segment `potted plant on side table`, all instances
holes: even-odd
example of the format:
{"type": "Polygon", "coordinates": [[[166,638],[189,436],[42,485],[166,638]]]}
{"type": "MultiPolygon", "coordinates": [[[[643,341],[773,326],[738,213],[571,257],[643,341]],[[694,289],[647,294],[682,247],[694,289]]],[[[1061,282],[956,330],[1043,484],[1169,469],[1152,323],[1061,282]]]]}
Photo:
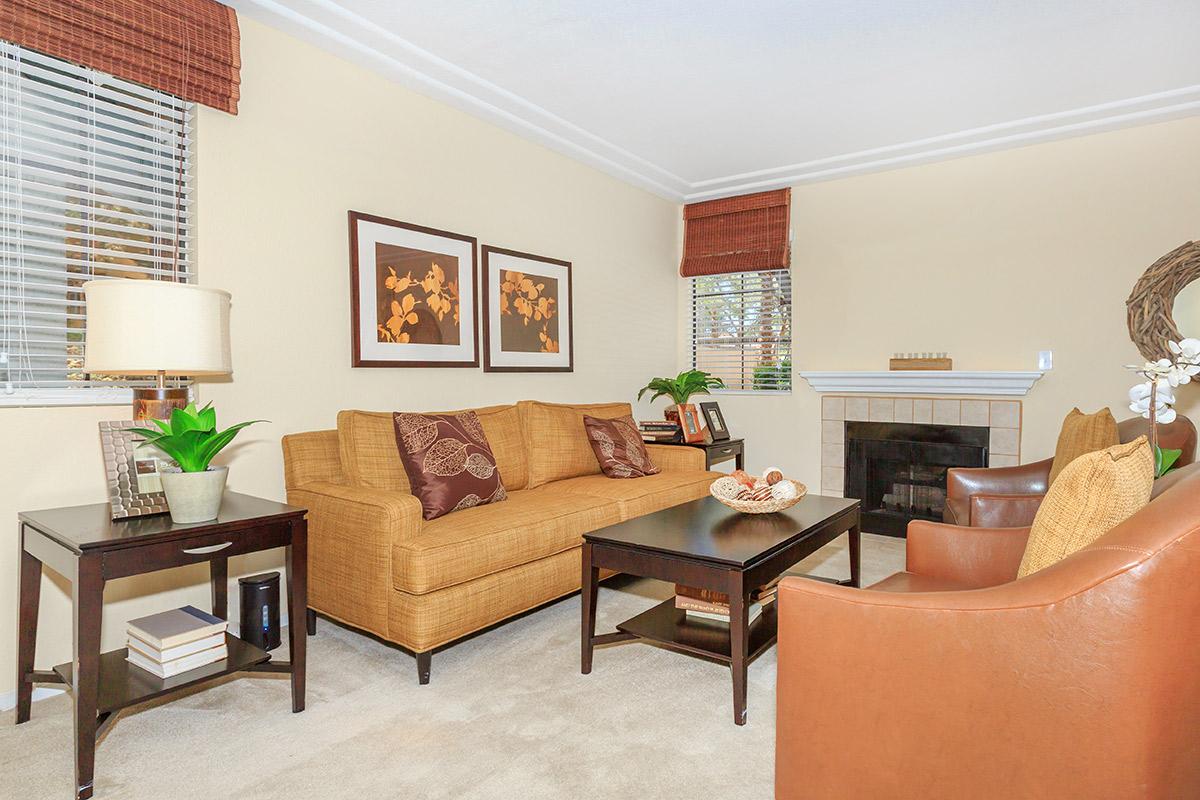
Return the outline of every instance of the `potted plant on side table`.
{"type": "Polygon", "coordinates": [[[654,378],[638,392],[637,399],[641,400],[646,392],[652,392],[651,402],[663,396],[669,396],[674,403],[663,411],[665,418],[680,425],[685,441],[691,442],[702,441],[704,437],[696,407],[687,401],[691,396],[699,394],[709,394],[711,389],[725,388],[724,380],[702,371],[693,369],[682,372],[675,378],[654,378]]]}
{"type": "Polygon", "coordinates": [[[193,402],[185,408],[173,410],[169,422],[157,419],[149,420],[159,429],[137,428],[133,432],[174,460],[180,472],[163,472],[160,476],[172,520],[176,523],[191,523],[211,520],[217,518],[228,474],[228,467],[210,467],[211,459],[232,441],[242,428],[264,420],[256,420],[240,423],[220,432],[216,431],[216,413],[210,404],[198,410],[193,402]]]}

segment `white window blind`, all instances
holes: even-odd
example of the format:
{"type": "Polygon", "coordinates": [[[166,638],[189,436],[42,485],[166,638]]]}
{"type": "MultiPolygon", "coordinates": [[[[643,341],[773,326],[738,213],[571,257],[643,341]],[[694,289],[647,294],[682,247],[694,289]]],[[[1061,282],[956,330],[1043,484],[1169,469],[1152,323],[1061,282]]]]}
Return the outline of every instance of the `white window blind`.
{"type": "MultiPolygon", "coordinates": [[[[149,382],[83,373],[86,334],[83,283],[91,279],[120,278],[187,281],[189,273],[190,221],[190,105],[176,97],[0,41],[0,405],[114,402],[128,394],[120,389],[149,382]]],[[[163,331],[130,331],[130,336],[171,334],[163,331]]]]}
{"type": "Polygon", "coordinates": [[[789,270],[775,270],[690,277],[692,294],[692,367],[723,379],[729,391],[789,391],[791,387],[791,283],[789,270]]]}

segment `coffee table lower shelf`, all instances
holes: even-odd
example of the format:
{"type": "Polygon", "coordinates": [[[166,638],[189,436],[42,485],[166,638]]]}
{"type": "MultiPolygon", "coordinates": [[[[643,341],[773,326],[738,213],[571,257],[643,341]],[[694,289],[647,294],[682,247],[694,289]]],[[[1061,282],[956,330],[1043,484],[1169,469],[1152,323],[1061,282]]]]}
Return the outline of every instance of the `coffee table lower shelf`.
{"type": "MultiPolygon", "coordinates": [[[[687,617],[686,612],[675,607],[675,599],[671,598],[616,626],[618,632],[654,642],[675,650],[725,663],[732,663],[729,624],[687,617]]],[[[747,661],[752,660],[775,644],[777,633],[776,603],[770,603],[760,616],[748,626],[747,661]]]]}
{"type": "MultiPolygon", "coordinates": [[[[208,681],[236,672],[247,670],[270,661],[271,657],[267,652],[227,632],[226,643],[228,654],[226,658],[165,679],[160,678],[126,660],[127,648],[105,652],[100,655],[97,706],[97,714],[104,715],[200,683],[208,681]]],[[[68,662],[52,668],[68,687],[73,686],[73,664],[68,662]]]]}

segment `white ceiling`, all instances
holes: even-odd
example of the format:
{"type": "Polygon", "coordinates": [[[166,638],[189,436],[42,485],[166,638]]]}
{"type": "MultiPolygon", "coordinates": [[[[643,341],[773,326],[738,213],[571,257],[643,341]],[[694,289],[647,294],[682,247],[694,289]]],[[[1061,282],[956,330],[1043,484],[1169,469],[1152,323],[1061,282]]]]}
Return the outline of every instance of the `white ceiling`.
{"type": "Polygon", "coordinates": [[[676,200],[695,200],[823,179],[1200,113],[1200,0],[756,0],[752,2],[617,0],[225,0],[243,12],[635,184],[676,200]]]}

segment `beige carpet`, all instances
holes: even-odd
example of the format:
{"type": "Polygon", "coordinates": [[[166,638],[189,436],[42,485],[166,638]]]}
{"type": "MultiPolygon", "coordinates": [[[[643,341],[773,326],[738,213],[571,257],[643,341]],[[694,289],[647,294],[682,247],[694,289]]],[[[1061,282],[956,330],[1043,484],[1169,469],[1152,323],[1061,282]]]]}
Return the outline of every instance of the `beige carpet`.
{"type": "MultiPolygon", "coordinates": [[[[579,599],[576,595],[434,655],[432,684],[418,687],[413,657],[324,620],[309,644],[307,711],[291,715],[287,677],[257,676],[230,679],[170,702],[131,709],[111,728],[97,750],[96,798],[171,798],[377,798],[426,799],[654,798],[723,797],[749,800],[772,797],[776,656],[773,648],[749,667],[749,724],[739,729],[732,721],[729,669],[636,642],[597,650],[592,675],[579,674],[579,599]]],[[[0,798],[67,798],[72,796],[71,699],[62,695],[34,703],[31,723],[14,727],[10,711],[0,726],[0,798]]],[[[602,632],[671,593],[665,583],[621,578],[600,590],[598,631],[602,632]]],[[[903,567],[903,541],[864,534],[864,581],[875,581],[903,567]]],[[[846,549],[838,542],[817,553],[796,570],[837,577],[847,575],[846,549]]]]}

